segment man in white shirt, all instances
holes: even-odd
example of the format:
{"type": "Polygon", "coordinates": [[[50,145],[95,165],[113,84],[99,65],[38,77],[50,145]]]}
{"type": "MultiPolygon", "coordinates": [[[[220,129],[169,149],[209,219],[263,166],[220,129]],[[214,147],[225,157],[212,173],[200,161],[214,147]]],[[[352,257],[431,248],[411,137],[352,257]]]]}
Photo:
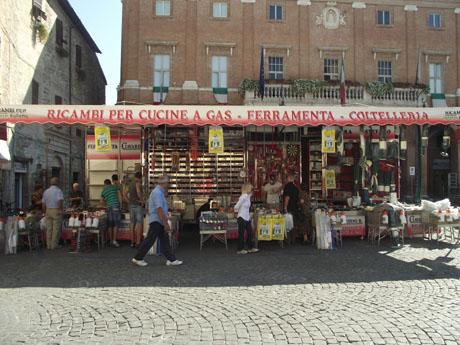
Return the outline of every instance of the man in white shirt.
{"type": "Polygon", "coordinates": [[[266,203],[269,208],[278,208],[279,210],[280,204],[280,194],[283,188],[283,185],[277,179],[277,178],[276,174],[271,174],[269,182],[265,185],[263,187],[263,193],[264,191],[266,197],[265,199],[266,203]]]}
{"type": "Polygon", "coordinates": [[[59,240],[60,233],[62,222],[63,206],[63,202],[64,198],[62,190],[57,186],[59,182],[58,178],[54,177],[50,180],[50,187],[43,193],[42,202],[43,211],[45,215],[47,230],[47,249],[53,250],[57,248],[59,240]]]}

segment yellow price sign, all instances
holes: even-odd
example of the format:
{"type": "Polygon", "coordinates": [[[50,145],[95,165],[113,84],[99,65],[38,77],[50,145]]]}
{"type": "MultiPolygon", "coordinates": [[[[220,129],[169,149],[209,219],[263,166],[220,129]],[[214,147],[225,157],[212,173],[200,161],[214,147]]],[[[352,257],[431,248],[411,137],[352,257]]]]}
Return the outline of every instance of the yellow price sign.
{"type": "Polygon", "coordinates": [[[322,153],[335,153],[336,151],[335,129],[323,129],[322,132],[322,153]]]}
{"type": "Polygon", "coordinates": [[[224,151],[224,143],[223,128],[219,126],[213,126],[209,128],[209,132],[208,151],[210,153],[223,153],[224,151]]]}
{"type": "Polygon", "coordinates": [[[98,126],[96,127],[95,128],[95,147],[96,151],[110,151],[112,148],[111,141],[110,128],[105,126],[98,126]]]}

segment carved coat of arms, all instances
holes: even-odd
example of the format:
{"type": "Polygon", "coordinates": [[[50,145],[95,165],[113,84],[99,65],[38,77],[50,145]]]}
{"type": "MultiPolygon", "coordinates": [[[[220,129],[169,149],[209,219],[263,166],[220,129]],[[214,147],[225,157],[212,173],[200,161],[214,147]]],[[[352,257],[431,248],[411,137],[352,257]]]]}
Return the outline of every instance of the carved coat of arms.
{"type": "Polygon", "coordinates": [[[316,25],[323,25],[327,29],[338,29],[342,25],[346,25],[345,18],[345,14],[340,11],[336,6],[335,8],[335,3],[328,3],[328,5],[324,8],[319,16],[316,16],[316,25]]]}

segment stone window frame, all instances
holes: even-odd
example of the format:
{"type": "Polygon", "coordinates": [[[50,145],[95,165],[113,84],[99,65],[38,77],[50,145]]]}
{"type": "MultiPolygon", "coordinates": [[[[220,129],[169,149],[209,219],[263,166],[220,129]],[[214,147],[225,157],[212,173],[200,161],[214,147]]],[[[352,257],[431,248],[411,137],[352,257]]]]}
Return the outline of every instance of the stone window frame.
{"type": "MultiPolygon", "coordinates": [[[[169,79],[168,86],[162,86],[165,87],[171,87],[172,65],[173,58],[173,54],[172,54],[168,52],[156,52],[152,54],[151,55],[151,66],[152,86],[155,87],[155,74],[156,70],[155,65],[155,57],[158,56],[168,56],[169,58],[169,70],[167,70],[169,74],[169,79]]],[[[164,74],[166,70],[162,69],[163,70],[159,70],[164,74]]]]}
{"type": "Polygon", "coordinates": [[[37,80],[33,79],[32,81],[31,94],[31,104],[39,104],[40,102],[40,84],[37,80]]]}
{"type": "Polygon", "coordinates": [[[173,75],[175,63],[176,48],[178,43],[175,41],[146,41],[145,43],[149,66],[149,87],[154,87],[154,63],[155,55],[170,55],[169,78],[169,87],[173,87],[175,84],[173,79],[173,75]]]}
{"type": "Polygon", "coordinates": [[[427,14],[427,26],[429,30],[438,31],[443,30],[445,29],[443,17],[442,13],[439,11],[434,11],[436,10],[431,11],[431,9],[427,14]],[[440,25],[439,27],[435,27],[430,25],[430,17],[433,15],[438,15],[439,17],[440,25]]]}
{"type": "MultiPolygon", "coordinates": [[[[431,84],[431,79],[436,80],[436,78],[431,78],[430,73],[430,65],[440,65],[441,67],[441,75],[440,79],[441,81],[441,92],[437,91],[436,93],[445,93],[446,89],[446,81],[445,77],[446,73],[446,63],[440,59],[434,58],[435,59],[430,59],[426,65],[427,81],[427,85],[430,86],[431,84]]],[[[432,91],[430,87],[430,93],[435,93],[433,89],[432,91]]]]}
{"type": "Polygon", "coordinates": [[[384,83],[393,82],[394,82],[393,74],[394,68],[393,60],[389,58],[385,58],[378,59],[377,62],[377,80],[378,80],[384,83]],[[382,63],[387,65],[386,66],[382,66],[382,69],[388,71],[389,69],[390,73],[391,74],[380,73],[381,68],[380,64],[382,63]]]}
{"type": "Polygon", "coordinates": [[[377,8],[375,14],[375,22],[377,27],[382,28],[393,28],[394,26],[394,8],[382,7],[381,8],[377,8]],[[390,19],[389,24],[379,24],[379,20],[378,22],[379,16],[379,12],[382,12],[380,11],[385,11],[389,12],[390,19]]]}
{"type": "Polygon", "coordinates": [[[84,65],[83,60],[83,47],[79,44],[77,43],[75,46],[75,65],[77,69],[83,69],[84,65]]]}
{"type": "Polygon", "coordinates": [[[229,0],[212,0],[210,6],[210,16],[213,20],[220,21],[226,21],[230,20],[231,12],[231,4],[229,0]],[[226,3],[227,5],[227,16],[225,17],[215,17],[214,14],[214,4],[216,4],[217,3],[226,3]]]}
{"type": "Polygon", "coordinates": [[[339,80],[340,74],[340,58],[334,54],[325,54],[327,55],[323,57],[323,80],[328,81],[335,81],[339,80]],[[335,69],[335,68],[336,67],[337,71],[337,72],[334,71],[330,72],[326,72],[326,67],[331,67],[335,69]],[[326,60],[337,62],[336,66],[335,66],[333,64],[329,64],[329,66],[326,66],[326,60]],[[326,76],[330,77],[328,78],[330,79],[326,79],[326,76]]]}
{"type": "Polygon", "coordinates": [[[153,7],[153,13],[155,18],[172,18],[173,16],[173,12],[174,8],[173,4],[173,0],[154,0],[153,7]],[[160,1],[169,1],[170,4],[170,8],[169,15],[158,15],[156,9],[157,11],[157,2],[160,1]]]}
{"type": "Polygon", "coordinates": [[[229,56],[225,54],[213,54],[210,59],[211,61],[211,79],[210,77],[211,84],[211,88],[224,88],[219,84],[221,83],[221,79],[220,75],[224,73],[225,73],[226,83],[224,84],[226,84],[225,88],[229,89],[228,88],[229,80],[229,56]],[[213,59],[215,58],[219,58],[217,59],[225,58],[225,71],[223,71],[219,69],[216,71],[213,67],[213,59]],[[218,75],[218,84],[220,85],[215,86],[213,84],[213,78],[215,73],[219,74],[218,75]]]}
{"type": "Polygon", "coordinates": [[[214,45],[206,45],[205,43],[206,49],[206,67],[207,65],[206,72],[206,82],[205,86],[209,81],[209,88],[213,89],[212,88],[212,56],[223,56],[227,57],[227,89],[231,88],[232,65],[233,51],[235,47],[224,46],[214,45]]]}
{"type": "Polygon", "coordinates": [[[267,13],[267,20],[271,23],[285,23],[286,21],[286,1],[284,0],[271,0],[267,2],[266,15],[267,13]],[[270,7],[272,6],[280,6],[282,9],[282,18],[280,19],[271,19],[270,16],[270,7]]]}
{"type": "Polygon", "coordinates": [[[285,56],[281,54],[269,54],[271,55],[267,56],[268,78],[266,79],[276,81],[281,81],[285,80],[286,70],[286,65],[285,60],[286,62],[285,56]],[[277,71],[271,72],[270,69],[270,59],[282,59],[282,71],[277,71]],[[281,73],[282,78],[276,78],[276,74],[277,75],[281,73]],[[271,78],[269,75],[273,73],[275,76],[275,78],[271,78]]]}

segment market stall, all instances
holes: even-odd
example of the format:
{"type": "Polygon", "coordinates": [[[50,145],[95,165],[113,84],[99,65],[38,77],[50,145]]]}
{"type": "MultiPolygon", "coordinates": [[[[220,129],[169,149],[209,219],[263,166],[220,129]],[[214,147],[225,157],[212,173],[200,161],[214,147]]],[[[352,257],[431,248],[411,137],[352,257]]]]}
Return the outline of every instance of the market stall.
{"type": "MultiPolygon", "coordinates": [[[[365,206],[399,202],[403,188],[415,190],[414,194],[421,194],[421,175],[446,165],[446,160],[438,160],[436,166],[425,168],[416,157],[422,155],[429,141],[425,131],[429,126],[440,126],[443,131],[442,148],[447,150],[456,143],[460,118],[459,108],[390,108],[322,106],[268,107],[234,106],[156,106],[147,105],[110,107],[84,106],[12,106],[0,112],[1,122],[26,123],[79,124],[88,126],[87,173],[90,203],[97,201],[103,179],[112,172],[128,176],[136,170],[142,170],[146,178],[145,185],[152,189],[157,177],[163,174],[171,175],[171,187],[168,195],[172,211],[180,218],[179,224],[189,223],[198,224],[197,212],[210,197],[218,203],[218,213],[227,220],[224,225],[226,238],[235,238],[237,234],[233,208],[244,182],[250,182],[254,187],[254,226],[260,239],[282,240],[289,233],[285,218],[286,200],[281,188],[275,198],[268,202],[266,185],[286,187],[289,174],[294,176],[293,184],[306,196],[299,197],[300,210],[307,201],[312,215],[321,208],[342,236],[366,236],[366,215],[365,206]],[[107,127],[111,141],[118,148],[115,153],[97,149],[97,140],[104,142],[108,137],[99,137],[92,131],[99,126],[107,127]]],[[[407,230],[410,236],[417,232],[416,215],[409,214],[407,230]]],[[[295,214],[295,226],[309,222],[295,214]]],[[[448,162],[452,170],[458,171],[458,161],[448,162]]],[[[125,239],[123,227],[119,231],[121,239],[125,239]]],[[[316,226],[316,217],[312,216],[311,223],[316,226]]]]}

